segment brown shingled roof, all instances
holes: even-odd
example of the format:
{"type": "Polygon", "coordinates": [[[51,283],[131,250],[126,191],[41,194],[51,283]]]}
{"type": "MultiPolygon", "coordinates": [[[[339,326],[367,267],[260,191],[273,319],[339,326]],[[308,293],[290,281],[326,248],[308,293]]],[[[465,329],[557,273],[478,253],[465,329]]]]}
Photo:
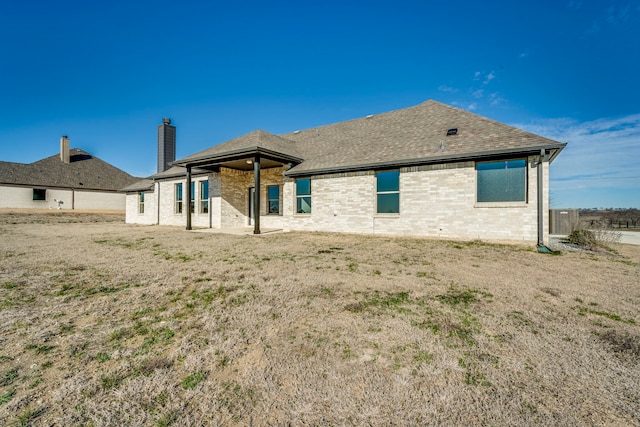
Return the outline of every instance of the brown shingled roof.
{"type": "Polygon", "coordinates": [[[256,130],[249,133],[181,159],[173,163],[182,165],[202,159],[207,159],[221,157],[226,157],[238,154],[249,153],[256,151],[261,151],[277,155],[282,155],[293,158],[302,159],[297,144],[282,137],[260,130],[256,130]]]}
{"type": "Polygon", "coordinates": [[[38,161],[28,164],[5,162],[0,162],[0,184],[7,184],[81,189],[91,190],[114,191],[134,183],[140,179],[132,176],[125,172],[82,150],[75,148],[70,150],[70,163],[66,164],[62,162],[59,155],[54,155],[38,161]]]}
{"type": "Polygon", "coordinates": [[[534,152],[543,148],[560,150],[566,145],[445,104],[430,100],[416,106],[283,135],[283,137],[297,142],[299,150],[304,153],[304,162],[287,171],[287,175],[301,175],[329,171],[354,170],[374,167],[397,166],[475,158],[500,154],[534,152]],[[447,136],[447,130],[457,128],[457,135],[447,136]]]}
{"type": "Polygon", "coordinates": [[[291,176],[403,166],[477,159],[503,155],[524,155],[539,152],[542,148],[551,152],[551,161],[566,145],[469,112],[430,100],[415,106],[380,114],[290,133],[278,136],[258,130],[186,157],[174,163],[183,166],[201,166],[258,152],[264,152],[281,155],[281,160],[295,165],[284,174],[291,176]],[[455,135],[447,136],[447,131],[454,128],[458,130],[455,135]]]}

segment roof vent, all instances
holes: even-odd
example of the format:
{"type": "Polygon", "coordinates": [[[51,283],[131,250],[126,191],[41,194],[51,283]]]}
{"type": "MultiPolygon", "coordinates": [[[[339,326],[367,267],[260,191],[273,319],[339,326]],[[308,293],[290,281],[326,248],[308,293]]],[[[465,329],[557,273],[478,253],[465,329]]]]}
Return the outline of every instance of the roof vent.
{"type": "Polygon", "coordinates": [[[452,128],[448,130],[446,134],[448,136],[457,135],[458,129],[456,128],[452,128]]]}
{"type": "Polygon", "coordinates": [[[292,133],[297,134],[298,134],[302,131],[299,130],[297,130],[292,133]]]}
{"type": "Polygon", "coordinates": [[[367,120],[369,118],[371,118],[375,115],[372,114],[370,114],[366,116],[367,120]]]}

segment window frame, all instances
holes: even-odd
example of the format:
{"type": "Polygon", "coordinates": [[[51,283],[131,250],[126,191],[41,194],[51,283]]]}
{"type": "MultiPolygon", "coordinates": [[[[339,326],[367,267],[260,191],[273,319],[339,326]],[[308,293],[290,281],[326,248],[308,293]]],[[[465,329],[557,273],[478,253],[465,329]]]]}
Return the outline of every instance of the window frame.
{"type": "Polygon", "coordinates": [[[42,188],[33,188],[32,199],[34,201],[46,201],[47,197],[47,190],[42,188]]]}
{"type": "Polygon", "coordinates": [[[174,213],[177,214],[182,214],[183,212],[183,183],[175,183],[174,186],[174,213]]]}
{"type": "Polygon", "coordinates": [[[483,161],[476,161],[474,166],[475,172],[475,201],[477,206],[485,207],[488,206],[522,206],[528,204],[528,158],[524,157],[519,157],[513,158],[501,158],[483,161]],[[489,199],[480,200],[481,190],[480,192],[481,179],[479,175],[481,171],[479,168],[480,165],[485,165],[502,163],[505,164],[504,169],[500,168],[499,170],[508,170],[509,162],[515,163],[516,161],[522,165],[510,169],[521,169],[523,182],[521,183],[522,187],[522,193],[517,200],[506,198],[503,200],[487,200],[489,199]]]}
{"type": "Polygon", "coordinates": [[[295,213],[301,215],[310,215],[312,212],[312,182],[311,178],[301,178],[295,180],[295,213]],[[303,182],[308,180],[308,193],[301,193],[299,190],[299,183],[303,182]],[[300,209],[301,203],[305,198],[308,199],[308,204],[309,210],[306,212],[300,209]]]}
{"type": "Polygon", "coordinates": [[[145,192],[144,191],[140,191],[138,194],[138,214],[144,214],[145,194],[145,192]]]}
{"type": "Polygon", "coordinates": [[[376,179],[376,215],[399,215],[401,207],[400,204],[400,169],[393,169],[391,170],[386,170],[376,171],[375,175],[376,179]],[[387,196],[390,195],[397,195],[397,212],[380,212],[380,196],[387,196]],[[397,189],[384,190],[380,191],[380,176],[389,173],[397,173],[397,189]]]}
{"type": "Polygon", "coordinates": [[[267,215],[281,215],[280,202],[280,185],[267,185],[266,189],[267,205],[267,215]],[[277,193],[275,198],[271,197],[270,191],[272,188],[276,189],[277,193]],[[276,203],[277,209],[274,211],[272,211],[271,206],[272,201],[276,203]]]}
{"type": "Polygon", "coordinates": [[[208,180],[200,180],[199,183],[199,214],[209,214],[209,205],[208,184],[208,180]]]}

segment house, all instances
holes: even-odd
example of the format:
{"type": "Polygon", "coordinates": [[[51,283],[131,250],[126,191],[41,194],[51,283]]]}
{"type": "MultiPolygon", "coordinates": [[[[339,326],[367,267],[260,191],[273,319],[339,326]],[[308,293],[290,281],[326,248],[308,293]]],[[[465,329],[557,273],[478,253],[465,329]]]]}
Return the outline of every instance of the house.
{"type": "Polygon", "coordinates": [[[537,241],[541,245],[548,237],[549,165],[566,145],[432,100],[413,107],[280,135],[258,130],[172,162],[173,167],[150,178],[144,185],[127,189],[127,222],[169,224],[226,229],[251,226],[257,235],[264,228],[272,229],[443,237],[447,238],[537,241]],[[154,205],[154,220],[147,216],[147,208],[154,205]],[[190,208],[183,206],[188,199],[190,208]]]}
{"type": "Polygon", "coordinates": [[[60,154],[51,156],[29,164],[0,161],[0,208],[35,208],[97,210],[114,210],[125,211],[126,196],[117,190],[140,180],[125,172],[78,148],[70,149],[70,140],[64,135],[60,140],[60,154]]]}

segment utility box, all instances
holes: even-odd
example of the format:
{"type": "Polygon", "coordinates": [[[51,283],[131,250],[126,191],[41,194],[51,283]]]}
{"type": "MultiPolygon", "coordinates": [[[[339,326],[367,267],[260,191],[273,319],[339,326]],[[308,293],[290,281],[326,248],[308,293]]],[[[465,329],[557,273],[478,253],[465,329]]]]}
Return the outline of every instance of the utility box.
{"type": "Polygon", "coordinates": [[[549,234],[554,235],[569,235],[579,223],[579,213],[578,209],[551,209],[549,212],[549,234]]]}

